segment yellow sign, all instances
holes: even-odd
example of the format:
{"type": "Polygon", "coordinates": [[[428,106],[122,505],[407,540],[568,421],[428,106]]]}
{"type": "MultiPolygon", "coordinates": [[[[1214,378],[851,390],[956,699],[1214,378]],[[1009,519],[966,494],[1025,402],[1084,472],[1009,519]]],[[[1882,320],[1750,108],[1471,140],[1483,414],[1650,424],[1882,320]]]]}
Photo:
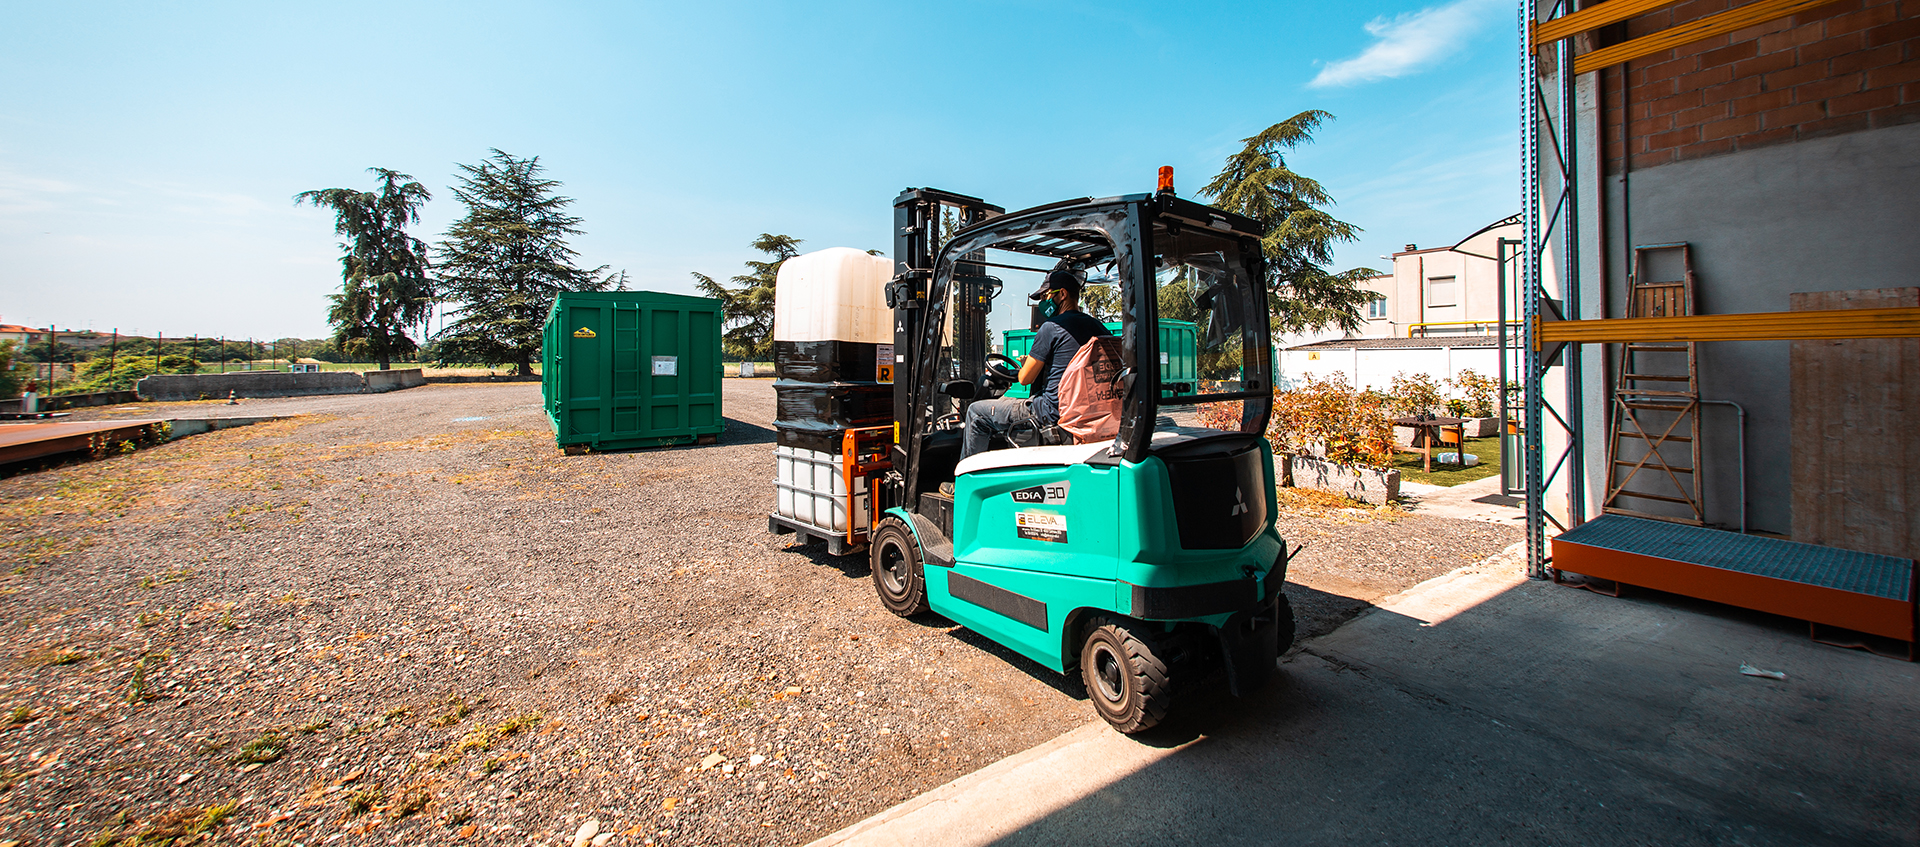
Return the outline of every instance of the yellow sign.
{"type": "Polygon", "coordinates": [[[598,335],[588,327],[582,327],[572,333],[573,337],[578,338],[594,338],[598,335]]]}

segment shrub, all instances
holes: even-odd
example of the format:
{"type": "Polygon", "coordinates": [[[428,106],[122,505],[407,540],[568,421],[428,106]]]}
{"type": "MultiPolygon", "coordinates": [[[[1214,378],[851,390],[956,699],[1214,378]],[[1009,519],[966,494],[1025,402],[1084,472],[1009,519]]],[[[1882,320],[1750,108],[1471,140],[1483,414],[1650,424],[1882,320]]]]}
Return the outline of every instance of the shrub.
{"type": "Polygon", "coordinates": [[[1391,381],[1389,406],[1392,413],[1397,416],[1408,416],[1438,412],[1443,406],[1444,398],[1439,383],[1430,375],[1423,372],[1411,374],[1402,371],[1391,381]]]}
{"type": "Polygon", "coordinates": [[[18,346],[15,341],[0,341],[0,398],[9,398],[19,396],[27,378],[27,368],[16,368],[15,363],[18,346]]]}
{"type": "Polygon", "coordinates": [[[1313,447],[1323,445],[1327,460],[1343,464],[1387,465],[1395,452],[1387,397],[1372,391],[1357,391],[1349,385],[1344,375],[1336,373],[1324,379],[1312,378],[1299,388],[1276,395],[1273,423],[1268,435],[1275,447],[1299,455],[1310,455],[1313,447]]]}
{"type": "Polygon", "coordinates": [[[1243,402],[1235,400],[1201,404],[1198,406],[1197,417],[1201,425],[1207,428],[1226,431],[1236,431],[1240,428],[1243,412],[1243,402]]]}
{"type": "Polygon", "coordinates": [[[1495,413],[1495,392],[1499,386],[1493,378],[1481,375],[1470,369],[1462,369],[1450,382],[1460,394],[1465,403],[1466,415],[1474,417],[1492,417],[1495,413]]]}

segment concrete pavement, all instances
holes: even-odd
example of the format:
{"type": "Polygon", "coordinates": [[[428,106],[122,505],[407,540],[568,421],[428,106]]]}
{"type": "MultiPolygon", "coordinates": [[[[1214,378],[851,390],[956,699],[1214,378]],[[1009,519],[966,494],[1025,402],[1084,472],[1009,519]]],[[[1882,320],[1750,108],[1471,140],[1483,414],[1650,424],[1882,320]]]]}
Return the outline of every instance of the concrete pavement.
{"type": "Polygon", "coordinates": [[[1647,592],[1618,599],[1526,579],[1517,549],[1417,587],[1287,657],[1275,685],[1245,701],[1215,694],[1184,703],[1177,719],[1142,737],[1126,738],[1096,722],[816,841],[817,845],[1231,844],[1569,844],[1920,845],[1920,676],[1914,664],[1811,643],[1799,622],[1647,592]],[[1786,673],[1784,681],[1741,674],[1741,665],[1786,673]]]}
{"type": "Polygon", "coordinates": [[[1431,485],[1402,481],[1401,492],[1404,506],[1414,514],[1478,521],[1524,527],[1524,512],[1521,498],[1501,496],[1501,481],[1498,475],[1450,487],[1431,485]]]}

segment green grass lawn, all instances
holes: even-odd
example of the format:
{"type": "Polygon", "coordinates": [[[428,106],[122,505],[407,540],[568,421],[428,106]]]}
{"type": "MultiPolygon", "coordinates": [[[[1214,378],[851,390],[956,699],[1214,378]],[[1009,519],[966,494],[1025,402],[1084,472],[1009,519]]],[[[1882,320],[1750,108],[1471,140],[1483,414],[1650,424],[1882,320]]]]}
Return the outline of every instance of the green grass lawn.
{"type": "Polygon", "coordinates": [[[1480,463],[1476,466],[1462,469],[1455,465],[1443,463],[1436,458],[1433,473],[1422,471],[1423,458],[1420,452],[1399,452],[1390,467],[1400,471],[1404,480],[1434,485],[1451,486],[1499,475],[1501,468],[1500,439],[1496,436],[1489,437],[1466,439],[1464,452],[1479,457],[1480,463]]]}

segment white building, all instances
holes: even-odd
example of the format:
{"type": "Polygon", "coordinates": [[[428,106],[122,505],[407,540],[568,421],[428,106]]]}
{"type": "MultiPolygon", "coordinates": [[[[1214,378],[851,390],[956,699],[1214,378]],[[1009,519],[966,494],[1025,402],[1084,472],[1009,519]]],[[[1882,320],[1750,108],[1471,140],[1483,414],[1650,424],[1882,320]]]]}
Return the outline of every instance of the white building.
{"type": "MultiPolygon", "coordinates": [[[[1498,330],[1501,274],[1499,241],[1520,239],[1522,224],[1517,215],[1483,227],[1453,246],[1422,249],[1412,244],[1392,256],[1392,272],[1365,280],[1359,286],[1375,295],[1363,313],[1364,324],[1358,331],[1293,335],[1282,339],[1279,366],[1283,389],[1313,376],[1343,373],[1353,386],[1385,389],[1398,373],[1427,373],[1437,380],[1448,380],[1465,368],[1490,377],[1498,377],[1498,330]]],[[[1517,247],[1508,245],[1507,256],[1517,255],[1517,247]]],[[[1507,279],[1508,291],[1514,290],[1513,279],[1507,279]]],[[[1510,273],[1518,263],[1509,257],[1510,273]]]]}

